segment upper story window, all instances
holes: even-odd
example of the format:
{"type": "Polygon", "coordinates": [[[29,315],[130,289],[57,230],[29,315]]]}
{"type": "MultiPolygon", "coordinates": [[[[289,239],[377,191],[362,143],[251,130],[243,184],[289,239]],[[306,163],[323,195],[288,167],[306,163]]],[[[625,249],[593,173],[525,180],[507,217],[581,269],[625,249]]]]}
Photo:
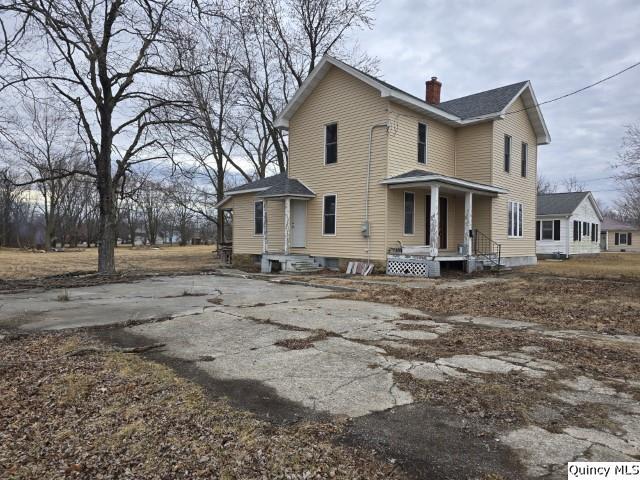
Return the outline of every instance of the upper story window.
{"type": "Polygon", "coordinates": [[[324,195],[323,202],[323,235],[335,235],[336,231],[336,195],[332,194],[324,195]]]}
{"type": "Polygon", "coordinates": [[[333,123],[325,125],[325,164],[333,164],[337,163],[337,123],[333,123]]]}
{"type": "Polygon", "coordinates": [[[523,237],[523,207],[522,203],[518,202],[508,201],[508,237],[523,237]]]}
{"type": "Polygon", "coordinates": [[[263,235],[263,210],[264,206],[263,201],[256,201],[254,204],[254,235],[263,235]]]}
{"type": "Polygon", "coordinates": [[[505,135],[504,140],[504,171],[509,173],[510,169],[511,159],[511,155],[512,137],[508,135],[505,135]]]}
{"type": "Polygon", "coordinates": [[[415,196],[413,192],[404,192],[404,235],[413,235],[414,233],[415,204],[415,196]]]}
{"type": "Polygon", "coordinates": [[[418,163],[426,164],[427,160],[427,125],[423,123],[418,123],[418,143],[417,141],[418,156],[417,154],[418,163]]]}
{"type": "Polygon", "coordinates": [[[528,144],[524,142],[522,142],[521,147],[521,174],[522,178],[527,176],[528,161],[528,144]]]}

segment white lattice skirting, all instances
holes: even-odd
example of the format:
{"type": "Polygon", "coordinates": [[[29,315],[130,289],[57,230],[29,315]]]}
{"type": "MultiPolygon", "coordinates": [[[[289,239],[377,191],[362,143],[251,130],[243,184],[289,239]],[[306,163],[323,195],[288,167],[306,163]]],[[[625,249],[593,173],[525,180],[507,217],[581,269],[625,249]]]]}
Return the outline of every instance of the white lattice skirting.
{"type": "Polygon", "coordinates": [[[423,258],[393,257],[388,257],[386,275],[403,276],[428,277],[440,277],[440,263],[437,261],[430,260],[423,258]]]}

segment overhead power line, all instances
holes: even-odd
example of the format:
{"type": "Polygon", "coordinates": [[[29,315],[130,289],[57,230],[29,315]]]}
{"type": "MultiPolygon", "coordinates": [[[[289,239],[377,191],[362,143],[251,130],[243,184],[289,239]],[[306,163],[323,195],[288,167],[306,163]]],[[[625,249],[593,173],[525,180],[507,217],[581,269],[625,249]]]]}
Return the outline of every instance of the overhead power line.
{"type": "Polygon", "coordinates": [[[582,92],[605,82],[623,74],[628,71],[640,66],[640,62],[637,62],[617,72],[586,86],[576,90],[568,93],[536,104],[532,106],[511,112],[507,112],[506,114],[513,114],[528,110],[536,107],[558,101],[582,92]]]}

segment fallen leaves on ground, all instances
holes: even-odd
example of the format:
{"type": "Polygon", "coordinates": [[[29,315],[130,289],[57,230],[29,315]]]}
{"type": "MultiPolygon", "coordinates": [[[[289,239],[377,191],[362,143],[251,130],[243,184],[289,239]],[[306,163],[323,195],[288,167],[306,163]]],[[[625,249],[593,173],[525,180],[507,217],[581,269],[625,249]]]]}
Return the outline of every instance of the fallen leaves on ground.
{"type": "Polygon", "coordinates": [[[7,337],[0,342],[0,477],[18,479],[57,478],[112,479],[118,478],[191,479],[281,478],[286,479],[344,478],[376,479],[401,477],[392,464],[376,459],[371,452],[338,445],[333,442],[340,428],[330,423],[304,422],[287,426],[275,426],[229,406],[226,401],[208,399],[200,388],[175,376],[170,369],[136,356],[113,352],[74,357],[64,355],[86,345],[105,347],[78,334],[48,333],[27,336],[7,337]]]}
{"type": "Polygon", "coordinates": [[[505,282],[473,286],[465,288],[407,288],[399,286],[375,285],[370,284],[360,285],[358,292],[339,294],[338,298],[345,298],[386,303],[436,314],[465,314],[479,316],[491,316],[539,323],[562,329],[568,328],[590,330],[607,333],[622,333],[640,335],[640,282],[621,282],[606,280],[581,280],[554,278],[528,277],[511,277],[505,282]]]}

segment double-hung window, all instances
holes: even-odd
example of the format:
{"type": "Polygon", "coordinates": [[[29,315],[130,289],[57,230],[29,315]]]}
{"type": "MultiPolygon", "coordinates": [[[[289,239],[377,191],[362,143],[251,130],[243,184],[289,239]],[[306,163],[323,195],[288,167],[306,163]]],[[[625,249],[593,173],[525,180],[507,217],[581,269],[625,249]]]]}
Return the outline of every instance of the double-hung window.
{"type": "Polygon", "coordinates": [[[323,235],[336,235],[336,195],[332,194],[324,195],[323,202],[323,235]]]}
{"type": "Polygon", "coordinates": [[[263,226],[264,228],[263,221],[264,217],[263,214],[263,210],[264,206],[263,201],[256,201],[254,204],[254,235],[263,235],[263,226]]]}
{"type": "Polygon", "coordinates": [[[536,240],[550,240],[559,241],[561,238],[561,224],[560,220],[545,220],[541,221],[536,221],[536,240]]]}
{"type": "Polygon", "coordinates": [[[412,192],[404,192],[404,235],[414,235],[415,204],[415,194],[412,192]]]}
{"type": "Polygon", "coordinates": [[[417,148],[418,150],[417,155],[417,159],[418,163],[425,164],[427,163],[427,125],[423,123],[418,123],[418,137],[417,148]]]}
{"type": "Polygon", "coordinates": [[[523,237],[523,207],[522,203],[518,202],[508,201],[508,237],[516,237],[518,238],[523,237]]]}
{"type": "Polygon", "coordinates": [[[527,176],[528,160],[528,144],[524,142],[522,142],[521,147],[521,174],[522,178],[527,176]]]}
{"type": "Polygon", "coordinates": [[[337,123],[333,123],[325,125],[325,164],[333,164],[337,163],[337,123]]]}
{"type": "Polygon", "coordinates": [[[511,159],[512,137],[508,135],[505,135],[504,140],[504,171],[509,173],[510,169],[511,159]]]}

